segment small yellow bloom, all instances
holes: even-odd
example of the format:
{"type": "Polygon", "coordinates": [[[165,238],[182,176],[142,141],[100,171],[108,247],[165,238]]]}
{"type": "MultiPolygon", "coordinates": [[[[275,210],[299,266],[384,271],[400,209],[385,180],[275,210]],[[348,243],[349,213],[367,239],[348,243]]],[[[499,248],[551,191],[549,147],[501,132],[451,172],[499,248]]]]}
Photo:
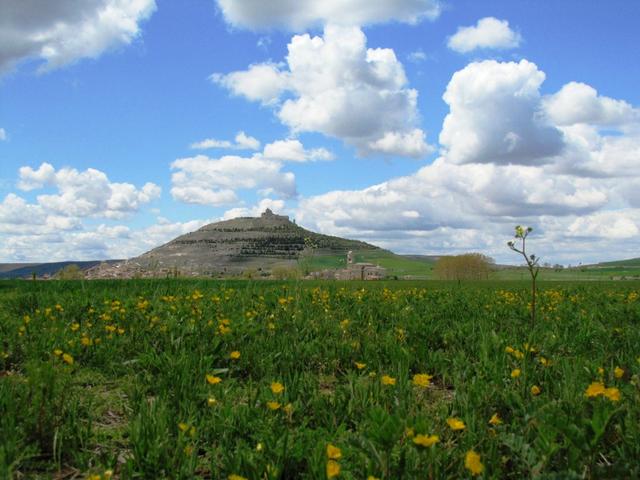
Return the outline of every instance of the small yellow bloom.
{"type": "Polygon", "coordinates": [[[519,369],[516,369],[512,370],[511,375],[512,378],[518,378],[521,374],[521,369],[517,368],[519,369]]]}
{"type": "Polygon", "coordinates": [[[464,430],[466,427],[463,421],[458,418],[448,418],[446,421],[448,425],[451,429],[455,431],[460,430],[464,430]]]}
{"type": "Polygon", "coordinates": [[[279,409],[281,406],[281,404],[279,402],[271,401],[266,404],[269,409],[274,411],[279,409]]]}
{"type": "Polygon", "coordinates": [[[341,449],[331,444],[328,444],[326,448],[326,454],[328,459],[337,460],[341,458],[342,456],[341,449]]]}
{"type": "Polygon", "coordinates": [[[367,478],[367,480],[380,480],[379,478],[372,475],[369,475],[367,478]]]}
{"type": "Polygon", "coordinates": [[[213,397],[209,397],[207,401],[208,406],[211,407],[215,406],[217,403],[217,399],[213,397]]]}
{"type": "Polygon", "coordinates": [[[334,460],[328,460],[326,466],[326,474],[328,479],[330,479],[336,477],[340,474],[340,468],[341,470],[339,463],[334,460]]]}
{"type": "Polygon", "coordinates": [[[221,378],[214,375],[208,374],[206,376],[206,380],[209,384],[214,385],[218,384],[223,381],[222,380],[221,378]]]}
{"type": "Polygon", "coordinates": [[[257,452],[261,452],[262,451],[264,447],[262,443],[260,441],[256,446],[256,450],[257,452]]]}
{"type": "Polygon", "coordinates": [[[361,370],[365,368],[366,367],[366,363],[356,362],[355,361],[355,365],[358,370],[361,370]]]}
{"type": "Polygon", "coordinates": [[[438,435],[430,435],[430,436],[419,434],[413,438],[413,442],[418,445],[425,447],[430,447],[438,443],[439,439],[438,435]]]}
{"type": "Polygon", "coordinates": [[[604,395],[608,399],[613,402],[618,402],[620,399],[620,393],[619,389],[614,387],[610,387],[605,390],[604,395]]]}
{"type": "Polygon", "coordinates": [[[405,430],[405,435],[410,438],[414,437],[415,433],[414,429],[409,427],[408,426],[405,430]]]}
{"type": "Polygon", "coordinates": [[[73,332],[77,331],[80,327],[80,324],[78,323],[73,323],[70,328],[73,332]]]}
{"type": "Polygon", "coordinates": [[[588,387],[585,392],[585,396],[590,398],[595,397],[600,395],[604,395],[605,391],[605,387],[604,383],[600,382],[592,382],[588,387]]]}
{"type": "Polygon", "coordinates": [[[604,368],[600,367],[597,370],[597,372],[599,376],[603,376],[604,374],[604,368]]]}
{"type": "Polygon", "coordinates": [[[616,379],[619,379],[623,377],[624,373],[625,373],[623,369],[619,367],[615,367],[614,371],[614,375],[616,379]]]}
{"type": "Polygon", "coordinates": [[[53,353],[57,356],[61,356],[63,353],[64,352],[60,349],[54,349],[53,353]]]}
{"type": "Polygon", "coordinates": [[[73,356],[67,353],[64,353],[62,356],[63,361],[68,364],[71,365],[74,363],[74,359],[73,356]]]}
{"type": "Polygon", "coordinates": [[[383,385],[395,385],[396,383],[396,379],[387,375],[385,375],[381,377],[381,381],[383,385]]]}
{"type": "Polygon", "coordinates": [[[229,356],[229,358],[233,360],[237,360],[241,357],[241,353],[238,351],[232,351],[229,356]]]}
{"type": "Polygon", "coordinates": [[[429,386],[430,382],[433,377],[431,375],[425,374],[415,374],[413,377],[413,384],[420,387],[425,388],[429,386]]]}
{"type": "Polygon", "coordinates": [[[104,480],[108,480],[112,478],[113,474],[113,470],[109,469],[104,471],[103,476],[104,480]]]}
{"type": "Polygon", "coordinates": [[[228,476],[228,480],[248,480],[247,478],[236,474],[232,474],[228,476]]]}
{"type": "Polygon", "coordinates": [[[501,424],[503,423],[498,414],[499,413],[494,413],[492,417],[490,418],[489,423],[496,426],[501,424]]]}
{"type": "Polygon", "coordinates": [[[481,462],[479,454],[472,450],[469,450],[465,456],[465,467],[470,471],[472,475],[480,475],[484,470],[484,466],[481,462]]]}
{"type": "Polygon", "coordinates": [[[535,396],[539,395],[541,393],[541,389],[536,385],[533,385],[530,390],[531,394],[535,396]]]}
{"type": "Polygon", "coordinates": [[[186,432],[189,428],[189,425],[185,423],[178,423],[178,427],[182,432],[186,432]]]}
{"type": "Polygon", "coordinates": [[[273,382],[272,384],[271,382],[270,388],[273,393],[277,395],[281,394],[285,389],[285,388],[282,383],[277,382],[273,382]]]}
{"type": "Polygon", "coordinates": [[[513,347],[509,346],[505,347],[505,352],[510,354],[514,352],[514,351],[513,347]]]}

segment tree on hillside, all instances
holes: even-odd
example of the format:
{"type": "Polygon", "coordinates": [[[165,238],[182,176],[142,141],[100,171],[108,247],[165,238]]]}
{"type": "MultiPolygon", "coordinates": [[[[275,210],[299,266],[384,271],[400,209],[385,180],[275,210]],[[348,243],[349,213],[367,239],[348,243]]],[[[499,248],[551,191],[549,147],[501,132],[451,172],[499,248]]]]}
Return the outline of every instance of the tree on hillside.
{"type": "Polygon", "coordinates": [[[463,255],[441,257],[434,266],[434,273],[438,279],[445,280],[479,280],[488,279],[489,274],[495,261],[491,257],[478,253],[468,253],[463,255]]]}
{"type": "Polygon", "coordinates": [[[77,264],[69,264],[64,267],[56,273],[55,278],[62,280],[77,280],[84,279],[84,274],[77,264]]]}

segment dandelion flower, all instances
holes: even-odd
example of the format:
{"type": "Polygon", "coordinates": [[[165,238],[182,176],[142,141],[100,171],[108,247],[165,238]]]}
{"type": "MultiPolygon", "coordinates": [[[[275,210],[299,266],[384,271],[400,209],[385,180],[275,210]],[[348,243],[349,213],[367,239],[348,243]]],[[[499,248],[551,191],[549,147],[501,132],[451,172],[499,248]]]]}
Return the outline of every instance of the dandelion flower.
{"type": "Polygon", "coordinates": [[[222,382],[222,380],[221,378],[214,375],[208,374],[206,376],[206,380],[208,384],[214,385],[218,384],[222,382]]]}
{"type": "Polygon", "coordinates": [[[417,445],[425,447],[430,447],[438,443],[439,439],[438,435],[430,435],[430,436],[419,434],[413,438],[413,442],[417,445]]]}
{"type": "Polygon", "coordinates": [[[425,374],[415,374],[413,377],[413,384],[420,387],[425,388],[429,386],[430,382],[433,377],[431,375],[425,374]]]}
{"type": "Polygon", "coordinates": [[[281,404],[279,402],[271,401],[266,404],[269,409],[274,411],[279,409],[281,406],[281,404]]]}
{"type": "Polygon", "coordinates": [[[213,397],[209,397],[207,401],[208,406],[211,407],[215,406],[217,403],[217,399],[213,397]]]}
{"type": "Polygon", "coordinates": [[[396,383],[396,379],[387,375],[383,375],[385,376],[382,376],[381,381],[383,385],[395,385],[396,383]]]}
{"type": "Polygon", "coordinates": [[[365,368],[366,367],[366,363],[356,362],[355,361],[355,365],[358,370],[361,370],[365,368]]]}
{"type": "Polygon", "coordinates": [[[63,361],[68,364],[71,365],[74,363],[74,359],[73,356],[67,353],[64,353],[62,356],[63,361]]]}
{"type": "Polygon", "coordinates": [[[591,398],[601,395],[604,395],[605,391],[605,387],[604,383],[600,382],[592,382],[588,387],[585,392],[585,396],[591,398]]]}
{"type": "Polygon", "coordinates": [[[611,388],[606,388],[603,395],[611,401],[616,402],[620,401],[620,393],[619,389],[614,387],[609,387],[611,388]]]}
{"type": "Polygon", "coordinates": [[[341,449],[331,444],[328,444],[326,448],[326,454],[328,459],[337,460],[341,458],[342,454],[341,449]]]}
{"type": "Polygon", "coordinates": [[[495,426],[499,425],[503,423],[498,414],[499,413],[494,413],[492,417],[490,418],[489,423],[490,424],[495,426]]]}
{"type": "Polygon", "coordinates": [[[330,479],[336,477],[340,474],[340,470],[341,470],[339,463],[334,460],[328,460],[326,466],[326,474],[328,479],[330,479]]]}
{"type": "Polygon", "coordinates": [[[180,423],[179,422],[178,427],[182,432],[186,432],[189,428],[189,425],[185,423],[180,423]]]}
{"type": "Polygon", "coordinates": [[[531,394],[535,396],[539,395],[541,393],[541,389],[537,385],[533,385],[530,390],[531,394]]]}
{"type": "Polygon", "coordinates": [[[479,454],[473,450],[469,450],[465,456],[465,467],[470,471],[473,476],[481,474],[484,470],[484,466],[481,462],[479,454]]]}
{"type": "Polygon", "coordinates": [[[236,474],[232,474],[228,476],[228,480],[248,480],[247,478],[236,474]]]}
{"type": "Polygon", "coordinates": [[[272,384],[271,382],[270,388],[273,393],[277,395],[281,394],[285,389],[285,388],[281,383],[277,382],[273,382],[272,384]]]}
{"type": "Polygon", "coordinates": [[[517,369],[512,370],[511,375],[512,378],[518,378],[521,374],[521,369],[517,368],[517,369]]]}
{"type": "Polygon", "coordinates": [[[615,367],[614,371],[614,375],[616,379],[618,379],[622,378],[624,374],[624,370],[623,369],[619,367],[615,367]]]}
{"type": "Polygon", "coordinates": [[[53,353],[57,356],[61,356],[63,353],[64,352],[60,349],[54,349],[53,353]]]}
{"type": "Polygon", "coordinates": [[[232,351],[229,356],[230,359],[235,360],[239,359],[241,355],[242,354],[238,351],[232,351]]]}
{"type": "Polygon", "coordinates": [[[466,427],[463,421],[458,418],[453,417],[455,418],[448,418],[446,421],[448,425],[452,430],[456,431],[460,430],[464,430],[466,427]]]}

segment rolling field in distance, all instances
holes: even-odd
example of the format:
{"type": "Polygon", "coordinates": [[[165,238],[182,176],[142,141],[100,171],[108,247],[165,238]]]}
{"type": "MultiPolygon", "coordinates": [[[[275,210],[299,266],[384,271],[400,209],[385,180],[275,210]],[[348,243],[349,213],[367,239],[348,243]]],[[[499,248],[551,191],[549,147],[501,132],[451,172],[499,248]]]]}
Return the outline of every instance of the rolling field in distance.
{"type": "Polygon", "coordinates": [[[640,475],[640,282],[540,282],[536,324],[530,323],[528,283],[515,281],[457,282],[416,281],[394,282],[298,282],[173,280],[58,282],[4,281],[0,289],[0,478],[160,478],[247,479],[342,478],[346,479],[483,478],[634,478],[640,475]]]}

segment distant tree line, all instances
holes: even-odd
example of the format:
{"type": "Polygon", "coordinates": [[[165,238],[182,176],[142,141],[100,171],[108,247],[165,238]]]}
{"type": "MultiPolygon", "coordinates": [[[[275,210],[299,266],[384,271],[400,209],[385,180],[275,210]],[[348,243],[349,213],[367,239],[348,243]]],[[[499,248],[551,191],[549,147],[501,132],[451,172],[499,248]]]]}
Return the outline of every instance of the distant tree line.
{"type": "Polygon", "coordinates": [[[494,264],[494,260],[490,257],[479,253],[468,253],[455,256],[448,256],[439,258],[434,266],[434,273],[437,278],[443,280],[483,280],[488,278],[494,264]]]}

